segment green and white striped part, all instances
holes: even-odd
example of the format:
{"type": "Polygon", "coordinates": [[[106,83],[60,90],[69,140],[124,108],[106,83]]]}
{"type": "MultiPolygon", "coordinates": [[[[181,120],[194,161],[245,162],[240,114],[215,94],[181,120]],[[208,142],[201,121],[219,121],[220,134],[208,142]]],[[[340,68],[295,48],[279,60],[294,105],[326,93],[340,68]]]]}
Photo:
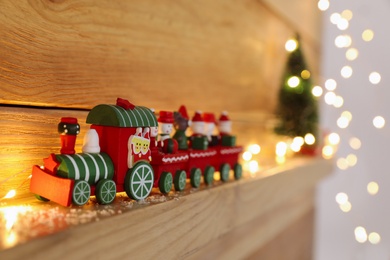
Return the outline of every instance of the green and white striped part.
{"type": "Polygon", "coordinates": [[[113,179],[114,171],[114,167],[112,161],[108,155],[104,153],[93,154],[91,153],[81,153],[72,155],[62,154],[56,155],[56,159],[60,162],[60,164],[57,171],[57,175],[66,178],[77,180],[84,180],[91,184],[96,184],[99,180],[104,179],[113,179]]]}
{"type": "Polygon", "coordinates": [[[127,110],[119,106],[115,105],[107,105],[103,104],[95,107],[89,112],[86,122],[90,124],[109,126],[126,127],[153,127],[158,125],[156,117],[152,111],[148,108],[140,106],[137,106],[133,109],[129,109],[127,110]]]}

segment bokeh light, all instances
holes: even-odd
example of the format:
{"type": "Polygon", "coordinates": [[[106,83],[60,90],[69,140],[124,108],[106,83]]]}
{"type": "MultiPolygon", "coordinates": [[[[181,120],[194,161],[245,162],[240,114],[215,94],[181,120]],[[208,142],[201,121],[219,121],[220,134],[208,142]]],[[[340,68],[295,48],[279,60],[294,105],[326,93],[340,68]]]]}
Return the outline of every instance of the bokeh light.
{"type": "Polygon", "coordinates": [[[298,44],[297,40],[293,39],[289,39],[285,44],[285,47],[286,51],[291,52],[292,52],[297,49],[298,45],[298,44]]]}
{"type": "Polygon", "coordinates": [[[379,186],[377,182],[372,181],[368,183],[367,188],[367,192],[371,195],[375,195],[377,194],[379,190],[379,186]]]}

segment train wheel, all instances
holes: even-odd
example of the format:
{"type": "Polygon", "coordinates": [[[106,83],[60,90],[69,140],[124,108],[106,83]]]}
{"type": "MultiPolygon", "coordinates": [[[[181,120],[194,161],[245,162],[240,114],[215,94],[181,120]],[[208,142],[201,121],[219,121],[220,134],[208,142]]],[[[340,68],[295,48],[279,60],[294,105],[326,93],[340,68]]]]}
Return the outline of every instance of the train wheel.
{"type": "Polygon", "coordinates": [[[174,186],[176,191],[183,191],[186,185],[186,177],[187,179],[186,172],[183,170],[177,170],[175,174],[174,181],[174,186]]]}
{"type": "Polygon", "coordinates": [[[137,200],[141,200],[146,198],[150,193],[152,189],[154,180],[154,176],[153,169],[149,163],[143,162],[138,162],[133,168],[129,169],[126,175],[125,180],[124,187],[127,194],[130,198],[137,200]]]}
{"type": "Polygon", "coordinates": [[[234,176],[236,180],[239,180],[242,176],[242,168],[241,164],[237,163],[234,166],[233,171],[234,169],[234,176]]]}
{"type": "Polygon", "coordinates": [[[160,192],[167,194],[171,190],[172,186],[173,180],[172,174],[169,172],[163,172],[160,178],[159,182],[159,186],[160,192]]]}
{"type": "Polygon", "coordinates": [[[230,166],[229,164],[225,163],[221,165],[220,170],[220,176],[222,181],[225,182],[229,180],[230,166]]]}
{"type": "Polygon", "coordinates": [[[197,188],[200,186],[201,178],[201,170],[198,168],[193,168],[192,170],[191,168],[190,178],[190,182],[192,186],[192,187],[197,188]]]}
{"type": "Polygon", "coordinates": [[[99,204],[108,204],[112,203],[116,196],[116,185],[114,181],[112,180],[107,179],[103,179],[98,182],[96,186],[96,198],[99,204]]]}
{"type": "Polygon", "coordinates": [[[204,173],[204,181],[206,185],[209,185],[213,183],[214,179],[214,174],[215,170],[214,167],[210,166],[207,166],[204,173]]]}
{"type": "Polygon", "coordinates": [[[77,180],[74,185],[72,193],[72,200],[73,204],[80,206],[81,206],[87,203],[90,197],[91,189],[90,190],[90,186],[87,181],[81,180],[77,180]]]}

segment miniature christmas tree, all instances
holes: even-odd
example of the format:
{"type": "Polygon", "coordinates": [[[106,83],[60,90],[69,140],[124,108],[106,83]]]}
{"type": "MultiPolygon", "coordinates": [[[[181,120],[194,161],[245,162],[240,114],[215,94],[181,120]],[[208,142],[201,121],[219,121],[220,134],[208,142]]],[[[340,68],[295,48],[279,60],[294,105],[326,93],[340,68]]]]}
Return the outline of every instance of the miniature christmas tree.
{"type": "MultiPolygon", "coordinates": [[[[276,113],[279,121],[275,129],[276,134],[289,136],[293,137],[298,136],[304,137],[308,134],[312,134],[317,141],[318,131],[318,108],[317,101],[312,93],[312,84],[309,71],[304,58],[299,40],[299,35],[296,39],[290,40],[286,43],[286,50],[290,52],[283,77],[279,95],[279,101],[276,113]]],[[[312,150],[316,147],[316,143],[312,144],[306,144],[304,148],[308,148],[312,150]]]]}

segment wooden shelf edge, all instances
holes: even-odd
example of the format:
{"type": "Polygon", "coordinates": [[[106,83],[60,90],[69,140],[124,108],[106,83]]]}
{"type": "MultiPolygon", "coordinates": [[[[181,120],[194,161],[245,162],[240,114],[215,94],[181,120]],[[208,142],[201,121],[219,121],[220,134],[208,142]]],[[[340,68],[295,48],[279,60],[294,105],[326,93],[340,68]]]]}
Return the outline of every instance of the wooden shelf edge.
{"type": "MultiPolygon", "coordinates": [[[[67,229],[55,234],[35,239],[31,241],[0,252],[0,259],[22,259],[26,257],[30,259],[46,258],[55,259],[84,259],[88,257],[113,258],[149,259],[154,257],[175,258],[197,258],[197,256],[205,256],[205,252],[210,252],[210,248],[221,243],[220,239],[232,234],[235,239],[242,239],[239,244],[244,244],[242,232],[250,230],[248,238],[251,242],[257,236],[256,245],[253,243],[243,248],[248,252],[241,251],[240,256],[248,255],[258,246],[266,243],[284,227],[291,223],[301,215],[306,213],[313,205],[312,191],[319,180],[330,173],[332,168],[332,162],[316,158],[307,159],[299,158],[283,166],[267,170],[253,178],[247,178],[204,190],[163,203],[127,212],[99,221],[67,229]]],[[[224,255],[217,250],[214,254],[224,255]]]]}

